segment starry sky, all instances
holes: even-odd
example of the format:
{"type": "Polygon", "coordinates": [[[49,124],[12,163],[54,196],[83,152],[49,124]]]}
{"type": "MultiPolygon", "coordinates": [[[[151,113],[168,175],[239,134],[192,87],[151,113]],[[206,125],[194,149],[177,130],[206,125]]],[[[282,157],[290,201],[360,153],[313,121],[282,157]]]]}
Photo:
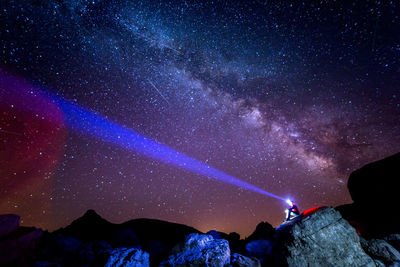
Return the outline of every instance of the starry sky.
{"type": "Polygon", "coordinates": [[[87,0],[3,1],[0,8],[0,67],[2,71],[0,95],[0,213],[20,213],[24,225],[33,225],[51,230],[65,226],[91,208],[114,224],[140,217],[159,219],[186,224],[203,231],[214,229],[226,232],[238,232],[244,237],[250,234],[260,221],[267,221],[276,226],[284,219],[285,202],[177,168],[133,151],[75,131],[64,124],[66,116],[45,92],[50,92],[110,120],[273,194],[294,199],[301,210],[324,205],[334,206],[352,202],[346,187],[349,173],[367,163],[400,151],[400,4],[395,1],[194,1],[152,1],[87,0]]]}

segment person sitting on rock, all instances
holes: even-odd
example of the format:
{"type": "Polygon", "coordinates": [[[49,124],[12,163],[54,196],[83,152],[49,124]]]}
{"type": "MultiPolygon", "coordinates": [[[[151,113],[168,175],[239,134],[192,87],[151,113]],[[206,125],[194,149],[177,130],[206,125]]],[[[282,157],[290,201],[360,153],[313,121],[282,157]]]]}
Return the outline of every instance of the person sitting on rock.
{"type": "Polygon", "coordinates": [[[300,215],[299,209],[298,209],[297,205],[293,202],[289,200],[287,201],[291,206],[290,208],[286,210],[287,215],[286,217],[286,221],[288,221],[293,218],[299,215],[300,215]]]}

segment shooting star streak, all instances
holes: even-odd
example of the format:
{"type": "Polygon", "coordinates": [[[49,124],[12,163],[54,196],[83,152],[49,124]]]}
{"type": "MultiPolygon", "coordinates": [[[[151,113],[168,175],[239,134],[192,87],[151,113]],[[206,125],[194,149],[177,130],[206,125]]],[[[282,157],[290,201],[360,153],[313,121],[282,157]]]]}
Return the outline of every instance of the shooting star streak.
{"type": "Polygon", "coordinates": [[[151,80],[148,79],[148,81],[150,84],[160,95],[168,104],[170,104],[168,100],[166,98],[161,92],[154,84],[151,80]]]}

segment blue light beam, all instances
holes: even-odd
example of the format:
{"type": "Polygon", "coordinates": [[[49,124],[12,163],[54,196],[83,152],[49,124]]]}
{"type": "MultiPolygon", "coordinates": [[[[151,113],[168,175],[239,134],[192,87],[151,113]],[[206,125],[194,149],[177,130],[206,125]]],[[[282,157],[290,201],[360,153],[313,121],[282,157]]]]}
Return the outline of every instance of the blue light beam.
{"type": "Polygon", "coordinates": [[[82,134],[94,137],[104,142],[108,142],[116,145],[122,148],[137,152],[146,156],[190,171],[196,174],[198,174],[224,182],[242,188],[268,196],[284,201],[285,199],[273,194],[225,173],[162,144],[145,137],[130,129],[101,117],[93,112],[78,106],[62,99],[57,98],[56,102],[63,112],[65,117],[65,122],[69,128],[82,134]]]}

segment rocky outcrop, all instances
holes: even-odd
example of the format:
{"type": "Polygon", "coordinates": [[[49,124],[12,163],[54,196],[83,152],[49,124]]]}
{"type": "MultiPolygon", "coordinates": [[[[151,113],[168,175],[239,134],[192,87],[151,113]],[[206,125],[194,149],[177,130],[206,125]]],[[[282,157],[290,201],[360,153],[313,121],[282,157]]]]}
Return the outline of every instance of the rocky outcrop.
{"type": "Polygon", "coordinates": [[[361,243],[362,247],[367,254],[375,260],[378,260],[386,265],[390,265],[395,264],[395,263],[400,264],[400,253],[392,246],[387,242],[383,240],[379,239],[375,239],[367,240],[361,238],[361,243]]]}
{"type": "Polygon", "coordinates": [[[272,226],[272,225],[267,222],[262,222],[257,225],[255,230],[250,236],[246,238],[246,242],[247,242],[255,240],[272,240],[275,232],[275,230],[272,226]]]}
{"type": "Polygon", "coordinates": [[[185,241],[177,245],[171,252],[172,255],[169,256],[167,260],[161,263],[161,266],[224,266],[230,264],[230,255],[231,257],[228,241],[221,239],[215,239],[210,235],[195,234],[191,234],[185,237],[185,241]]]}
{"type": "Polygon", "coordinates": [[[254,258],[247,257],[236,253],[234,253],[231,258],[231,266],[234,267],[261,267],[260,261],[258,259],[254,258]]]}
{"type": "Polygon", "coordinates": [[[351,173],[348,182],[348,189],[354,203],[337,207],[343,217],[351,223],[359,232],[363,236],[367,238],[381,238],[390,234],[400,233],[400,213],[395,212],[398,208],[398,197],[400,194],[400,168],[400,152],[384,159],[370,163],[351,173]]]}
{"type": "Polygon", "coordinates": [[[3,214],[5,215],[0,215],[0,238],[16,230],[19,226],[20,222],[20,218],[18,215],[12,214],[3,214]]]}
{"type": "Polygon", "coordinates": [[[286,223],[277,228],[276,239],[277,244],[274,249],[274,261],[276,266],[371,266],[375,266],[374,261],[365,253],[361,247],[359,238],[355,230],[341,217],[340,213],[333,209],[328,207],[319,210],[307,217],[292,221],[286,223]]]}

